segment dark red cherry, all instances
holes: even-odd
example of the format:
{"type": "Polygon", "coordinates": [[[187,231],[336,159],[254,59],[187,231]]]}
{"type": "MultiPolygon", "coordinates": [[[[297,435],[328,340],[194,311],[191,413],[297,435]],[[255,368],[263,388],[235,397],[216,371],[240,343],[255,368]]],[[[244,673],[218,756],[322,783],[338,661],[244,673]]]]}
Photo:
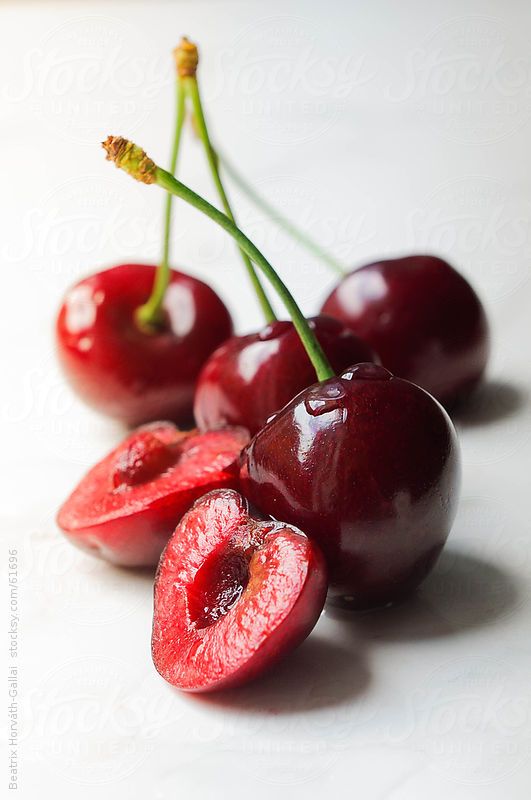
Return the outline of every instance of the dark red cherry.
{"type": "Polygon", "coordinates": [[[254,437],[242,456],[241,482],[244,493],[262,513],[298,526],[319,543],[328,563],[332,597],[345,599],[355,607],[369,607],[399,600],[417,586],[433,566],[448,536],[456,511],[460,477],[460,457],[455,431],[447,414],[432,396],[412,383],[394,377],[384,368],[374,364],[357,364],[340,376],[318,383],[298,395],[254,437]]]}
{"type": "Polygon", "coordinates": [[[211,490],[219,488],[238,488],[239,455],[242,448],[249,440],[248,433],[239,427],[200,434],[197,430],[179,431],[172,423],[158,422],[139,429],[131,434],[107,456],[89,471],[60,509],[57,518],[59,526],[72,543],[94,555],[123,566],[148,566],[156,564],[165,545],[180,519],[198,497],[211,490]]]}
{"type": "Polygon", "coordinates": [[[417,255],[372,263],[355,270],[343,279],[323,304],[322,311],[341,320],[377,351],[383,364],[395,374],[423,387],[448,407],[465,398],[480,380],[485,370],[489,354],[489,332],[485,311],[476,293],[464,277],[443,260],[432,256],[417,255]]]}
{"type": "MultiPolygon", "coordinates": [[[[258,332],[244,336],[233,336],[212,354],[203,368],[198,381],[194,405],[194,415],[200,429],[214,429],[222,425],[241,425],[254,434],[265,424],[268,419],[301,391],[315,382],[315,372],[292,322],[276,321],[258,332]]],[[[378,360],[370,347],[339,321],[326,316],[318,316],[308,321],[336,372],[358,361],[378,360]]]]}
{"type": "Polygon", "coordinates": [[[260,520],[250,516],[246,501],[233,490],[212,491],[198,500],[178,525],[161,558],[155,583],[152,653],[156,669],[171,684],[186,691],[203,692],[241,685],[263,672],[303,640],[315,625],[324,605],[327,585],[324,559],[317,546],[300,531],[286,524],[260,520]]]}
{"type": "Polygon", "coordinates": [[[68,291],[59,311],[56,328],[57,349],[64,372],[72,387],[84,401],[97,410],[131,425],[163,418],[185,425],[191,423],[194,391],[198,374],[206,359],[232,332],[232,322],[228,311],[218,296],[208,285],[192,277],[173,270],[164,301],[165,324],[160,330],[149,332],[140,328],[135,319],[135,312],[149,297],[154,281],[155,267],[137,264],[125,264],[99,272],[78,282],[68,291]]]}

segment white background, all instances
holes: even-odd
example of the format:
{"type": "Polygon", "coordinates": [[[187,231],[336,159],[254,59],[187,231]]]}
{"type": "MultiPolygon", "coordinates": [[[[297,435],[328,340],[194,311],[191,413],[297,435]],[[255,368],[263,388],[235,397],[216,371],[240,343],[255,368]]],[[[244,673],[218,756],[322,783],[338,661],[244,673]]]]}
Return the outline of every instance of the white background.
{"type": "MultiPolygon", "coordinates": [[[[522,0],[363,2],[198,2],[4,3],[0,9],[0,252],[2,267],[2,547],[18,549],[20,589],[20,797],[89,798],[287,798],[356,797],[373,800],[528,798],[530,781],[531,549],[528,507],[531,421],[526,392],[530,377],[531,131],[531,6],[522,0]],[[84,471],[121,437],[121,428],[80,406],[60,377],[53,353],[52,322],[65,287],[84,274],[118,262],[158,259],[162,192],[138,185],[106,163],[98,143],[109,133],[129,135],[165,164],[173,114],[173,79],[170,52],[183,32],[199,41],[202,51],[200,78],[213,134],[263,192],[348,265],[383,255],[426,250],[448,257],[471,279],[485,301],[493,326],[494,350],[487,387],[460,426],[465,474],[461,507],[447,550],[416,599],[395,610],[342,618],[327,612],[302,648],[260,684],[211,700],[177,694],[158,677],[150,662],[151,576],[115,570],[75,551],[54,529],[54,512],[84,471]]],[[[241,331],[258,327],[259,315],[231,242],[193,211],[178,205],[172,261],[213,283],[231,307],[241,331]]],[[[258,242],[310,314],[335,280],[332,274],[283,236],[232,191],[242,227],[258,242]]],[[[183,144],[181,175],[198,190],[214,197],[198,145],[188,136],[183,144]]],[[[6,578],[4,627],[9,625],[6,578]]],[[[7,785],[6,761],[2,761],[2,788],[7,785]]]]}

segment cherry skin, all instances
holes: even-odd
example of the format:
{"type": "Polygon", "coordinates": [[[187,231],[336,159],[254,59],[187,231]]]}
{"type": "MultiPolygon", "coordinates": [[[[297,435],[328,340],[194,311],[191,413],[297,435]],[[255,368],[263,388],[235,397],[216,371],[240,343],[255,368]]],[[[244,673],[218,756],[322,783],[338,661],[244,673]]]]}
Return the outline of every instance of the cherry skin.
{"type": "Polygon", "coordinates": [[[433,397],[412,383],[394,377],[384,368],[374,364],[357,364],[338,377],[318,383],[298,395],[254,437],[242,455],[241,486],[245,495],[263,514],[292,523],[318,542],[327,560],[331,586],[330,597],[358,608],[377,606],[400,600],[415,588],[434,565],[448,535],[455,515],[460,481],[460,460],[456,434],[448,415],[433,397]]]}
{"type": "Polygon", "coordinates": [[[218,490],[203,496],[182,519],[161,557],[155,582],[152,651],[155,667],[165,680],[182,690],[200,692],[238,686],[258,676],[306,638],[317,621],[324,604],[327,586],[325,561],[317,546],[299,530],[283,523],[259,520],[249,515],[247,503],[236,491],[218,490]]]}
{"type": "MultiPolygon", "coordinates": [[[[194,413],[198,427],[203,430],[214,429],[222,425],[241,425],[254,434],[266,423],[269,417],[280,409],[296,395],[315,381],[315,372],[292,322],[276,321],[258,332],[244,336],[235,336],[229,339],[212,354],[201,371],[195,396],[194,413]]],[[[377,361],[372,350],[343,324],[329,317],[323,315],[307,320],[324,350],[335,372],[339,372],[351,364],[360,361],[377,361]]]]}
{"type": "Polygon", "coordinates": [[[153,284],[156,267],[147,265],[125,264],[99,272],[78,282],[68,291],[59,311],[56,327],[57,350],[63,370],[72,387],[85,402],[97,410],[132,426],[158,419],[168,419],[183,425],[191,424],[194,391],[199,371],[208,357],[232,332],[232,322],[228,311],[216,293],[199,279],[171,270],[170,283],[164,299],[165,325],[161,330],[146,332],[136,323],[135,312],[149,297],[153,284]]]}
{"type": "Polygon", "coordinates": [[[91,554],[121,566],[134,567],[155,565],[175,526],[197,498],[211,490],[219,488],[238,488],[239,455],[242,448],[249,440],[247,432],[239,427],[201,434],[197,431],[180,431],[172,423],[160,422],[144,426],[126,437],[124,441],[87,473],[60,509],[57,518],[58,525],[72,543],[91,554]]]}
{"type": "Polygon", "coordinates": [[[329,296],[322,307],[322,311],[341,320],[377,351],[384,366],[398,376],[414,382],[428,391],[448,408],[467,397],[482,378],[487,364],[490,349],[488,323],[481,301],[465,278],[442,259],[424,254],[372,263],[355,270],[345,277],[329,296]]]}

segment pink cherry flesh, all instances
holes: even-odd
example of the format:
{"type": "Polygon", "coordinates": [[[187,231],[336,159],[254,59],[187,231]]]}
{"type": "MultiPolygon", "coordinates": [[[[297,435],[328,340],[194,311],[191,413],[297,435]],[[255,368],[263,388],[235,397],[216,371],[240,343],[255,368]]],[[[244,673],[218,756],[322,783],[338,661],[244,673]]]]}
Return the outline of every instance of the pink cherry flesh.
{"type": "Polygon", "coordinates": [[[182,519],[161,557],[155,584],[152,653],[155,667],[165,680],[180,689],[193,692],[203,692],[239,686],[258,676],[304,640],[316,623],[324,604],[327,586],[324,560],[317,546],[296,528],[282,523],[258,520],[249,515],[247,503],[237,492],[220,489],[202,497],[182,519]]]}
{"type": "Polygon", "coordinates": [[[215,488],[238,487],[238,462],[241,449],[249,440],[247,432],[239,427],[201,434],[196,430],[181,432],[172,423],[154,423],[132,433],[116,448],[89,471],[60,509],[57,517],[58,525],[72,543],[94,555],[118,565],[131,567],[156,565],[163,549],[177,523],[198,497],[215,488]]]}

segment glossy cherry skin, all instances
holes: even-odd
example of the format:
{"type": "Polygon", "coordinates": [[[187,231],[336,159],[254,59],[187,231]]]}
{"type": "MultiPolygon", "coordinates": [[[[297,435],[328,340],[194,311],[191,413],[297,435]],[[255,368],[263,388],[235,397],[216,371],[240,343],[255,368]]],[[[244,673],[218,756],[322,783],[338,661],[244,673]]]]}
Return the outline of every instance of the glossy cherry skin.
{"type": "Polygon", "coordinates": [[[141,330],[135,320],[135,310],[149,298],[153,283],[156,267],[137,264],[124,264],[99,272],[78,282],[68,291],[60,308],[56,325],[56,340],[59,359],[70,385],[86,403],[102,413],[121,420],[131,426],[158,419],[168,419],[183,425],[191,424],[194,391],[199,371],[208,357],[232,332],[232,322],[229,312],[215,292],[203,282],[183,273],[172,271],[164,302],[166,325],[161,331],[150,333],[141,330]]]}
{"type": "MultiPolygon", "coordinates": [[[[244,336],[232,336],[211,355],[202,370],[198,381],[194,405],[194,414],[198,427],[203,430],[214,429],[222,425],[241,425],[254,434],[266,423],[269,417],[280,409],[301,391],[315,382],[315,370],[308,357],[293,324],[286,321],[276,321],[258,332],[244,336]]],[[[336,374],[355,362],[378,360],[371,348],[338,320],[322,315],[308,320],[336,374]]]]}
{"type": "Polygon", "coordinates": [[[156,669],[171,684],[185,691],[204,692],[238,686],[258,676],[305,639],[317,621],[324,605],[327,587],[325,562],[319,548],[300,531],[284,523],[259,520],[249,514],[247,502],[236,491],[218,490],[203,496],[181,520],[162,555],[155,579],[152,654],[156,669]]]}
{"type": "Polygon", "coordinates": [[[466,398],[482,378],[487,364],[490,348],[488,323],[481,301],[465,278],[442,259],[426,255],[416,255],[372,263],[355,270],[344,278],[323,304],[322,311],[341,320],[377,351],[384,366],[398,376],[414,382],[428,391],[448,408],[466,398]]]}
{"type": "Polygon", "coordinates": [[[446,411],[428,393],[411,383],[394,377],[380,365],[358,364],[341,375],[304,390],[255,436],[242,455],[241,490],[262,513],[294,524],[318,542],[327,560],[331,587],[330,596],[356,607],[371,607],[397,601],[412,591],[432,568],[446,540],[456,512],[460,478],[460,456],[455,431],[446,411]]]}

